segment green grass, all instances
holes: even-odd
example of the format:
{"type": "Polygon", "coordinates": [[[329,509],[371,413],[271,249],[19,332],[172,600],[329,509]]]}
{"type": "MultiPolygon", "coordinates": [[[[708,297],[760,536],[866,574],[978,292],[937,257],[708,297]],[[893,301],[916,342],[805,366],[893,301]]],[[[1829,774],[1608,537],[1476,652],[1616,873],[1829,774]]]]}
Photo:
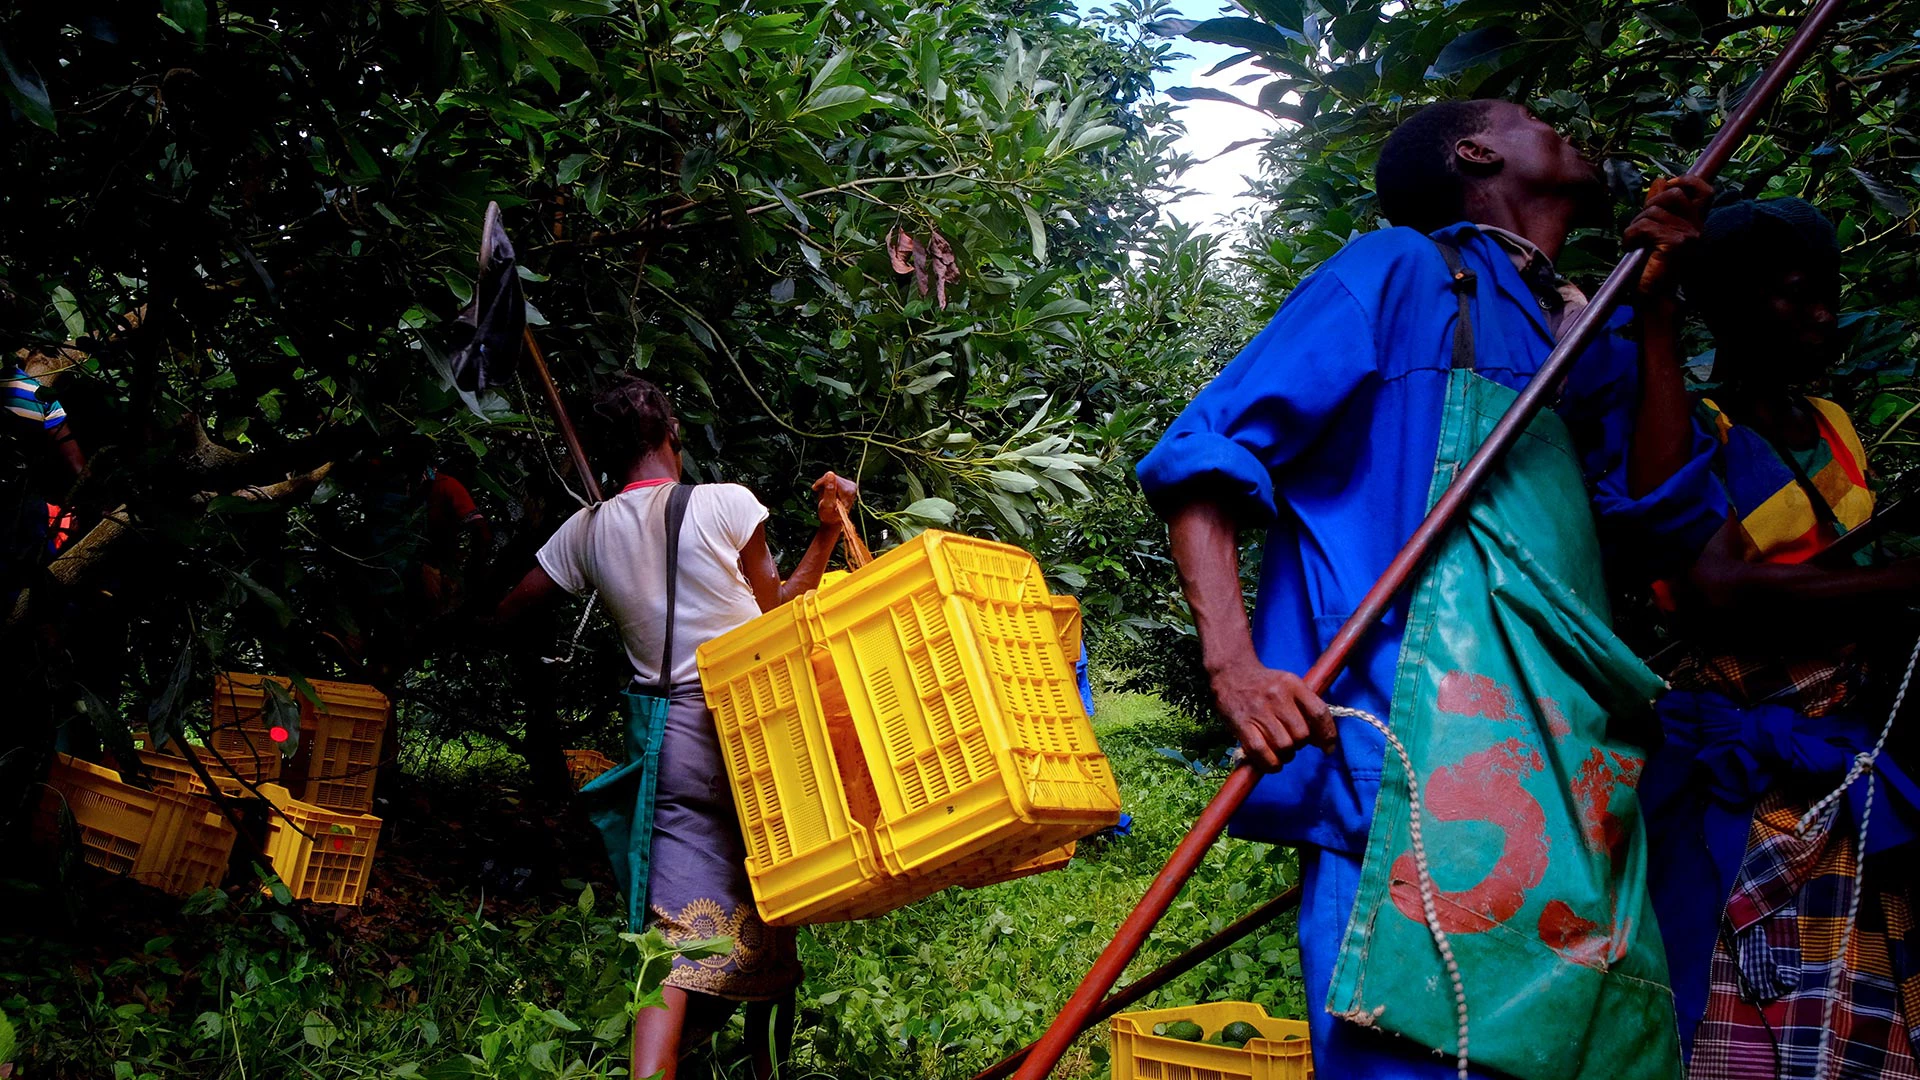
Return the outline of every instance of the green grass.
{"type": "MultiPolygon", "coordinates": [[[[563,848],[553,878],[603,869],[583,820],[531,812],[511,789],[512,773],[479,771],[458,788],[400,789],[431,812],[388,820],[394,848],[375,875],[380,901],[358,911],[296,904],[236,888],[182,902],[84,871],[64,885],[0,881],[0,907],[12,901],[38,914],[0,924],[0,1011],[17,1027],[23,1076],[125,1078],[492,1077],[625,1076],[626,1014],[636,963],[607,887],[589,904],[578,885],[504,899],[478,864],[515,847],[563,848]]],[[[959,1080],[1038,1036],[1217,787],[1222,774],[1200,775],[1178,758],[1219,760],[1222,742],[1147,696],[1101,695],[1096,726],[1134,821],[1130,838],[1086,843],[1068,868],[984,889],[950,891],[879,919],[804,929],[800,945],[806,966],[795,1076],[844,1079],[959,1080]]],[[[1282,889],[1295,875],[1291,853],[1225,840],[1216,845],[1130,971],[1134,976],[1181,951],[1282,889]]],[[[1149,1006],[1244,998],[1297,1017],[1302,1011],[1295,932],[1289,916],[1163,991],[1149,1006]]],[[[743,1077],[738,1022],[700,1057],[721,1078],[743,1077]]],[[[1105,1076],[1104,1034],[1084,1038],[1056,1076],[1105,1076]]],[[[471,773],[472,758],[437,763],[471,773]]]]}
{"type": "MultiPolygon", "coordinates": [[[[1101,694],[1096,701],[1096,732],[1115,770],[1134,832],[1124,839],[1083,844],[1083,853],[1061,870],[974,891],[953,890],[879,919],[813,928],[802,935],[802,957],[808,972],[802,1004],[801,1064],[827,1076],[962,1079],[1039,1036],[1215,790],[1224,773],[1202,776],[1159,750],[1218,760],[1222,745],[1149,695],[1101,694]]],[[[1143,973],[1209,935],[1296,880],[1292,853],[1225,839],[1217,843],[1130,970],[1129,977],[1143,973]]],[[[1290,915],[1164,990],[1149,1005],[1162,1006],[1225,999],[1256,1000],[1285,1015],[1303,1015],[1296,935],[1290,915]]],[[[1057,1076],[1099,1076],[1105,1073],[1104,1037],[1083,1039],[1057,1076]]]]}

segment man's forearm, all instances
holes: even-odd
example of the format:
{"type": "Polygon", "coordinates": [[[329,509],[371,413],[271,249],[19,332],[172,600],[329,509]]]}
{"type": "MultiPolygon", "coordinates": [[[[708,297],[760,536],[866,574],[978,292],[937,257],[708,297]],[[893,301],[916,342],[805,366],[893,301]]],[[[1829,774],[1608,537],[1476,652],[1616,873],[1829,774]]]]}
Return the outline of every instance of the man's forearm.
{"type": "Polygon", "coordinates": [[[1228,513],[1216,503],[1201,501],[1182,506],[1170,519],[1172,554],[1199,634],[1205,666],[1210,675],[1235,665],[1258,664],[1240,583],[1237,525],[1228,513]]]}
{"type": "Polygon", "coordinates": [[[1641,305],[1641,371],[1639,399],[1635,409],[1633,434],[1628,453],[1628,485],[1630,498],[1641,498],[1660,487],[1687,462],[1691,441],[1690,405],[1679,360],[1679,315],[1673,300],[1663,297],[1648,297],[1641,305]]]}
{"type": "Polygon", "coordinates": [[[817,530],[809,546],[791,576],[781,583],[777,595],[777,603],[784,603],[817,587],[825,571],[837,543],[840,531],[838,527],[822,523],[817,530]]]}

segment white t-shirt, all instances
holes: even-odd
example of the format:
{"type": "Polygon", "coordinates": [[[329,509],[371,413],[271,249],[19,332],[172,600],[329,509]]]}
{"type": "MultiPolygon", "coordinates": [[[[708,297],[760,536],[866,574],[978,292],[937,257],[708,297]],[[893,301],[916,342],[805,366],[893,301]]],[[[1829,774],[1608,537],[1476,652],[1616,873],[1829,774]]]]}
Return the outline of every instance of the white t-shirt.
{"type": "MultiPolygon", "coordinates": [[[[594,508],[577,511],[538,551],[537,562],[556,583],[574,595],[595,588],[621,632],[625,648],[639,684],[657,684],[666,608],[665,509],[673,484],[660,484],[626,491],[594,508]]],[[[704,484],[693,487],[681,531],[672,684],[697,683],[696,647],[760,615],[760,608],[739,566],[739,554],[769,513],[748,488],[735,484],[704,484]]]]}

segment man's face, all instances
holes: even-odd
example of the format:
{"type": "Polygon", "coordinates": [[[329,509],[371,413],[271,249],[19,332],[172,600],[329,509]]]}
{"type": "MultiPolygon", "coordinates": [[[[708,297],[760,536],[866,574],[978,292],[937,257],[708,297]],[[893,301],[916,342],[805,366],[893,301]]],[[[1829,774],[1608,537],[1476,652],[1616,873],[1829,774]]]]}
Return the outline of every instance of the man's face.
{"type": "Polygon", "coordinates": [[[1605,179],[1595,164],[1587,160],[1565,137],[1523,105],[1504,101],[1491,103],[1486,114],[1486,128],[1471,140],[1498,156],[1500,163],[1497,175],[1504,182],[1532,192],[1579,196],[1582,200],[1605,196],[1605,179]]]}

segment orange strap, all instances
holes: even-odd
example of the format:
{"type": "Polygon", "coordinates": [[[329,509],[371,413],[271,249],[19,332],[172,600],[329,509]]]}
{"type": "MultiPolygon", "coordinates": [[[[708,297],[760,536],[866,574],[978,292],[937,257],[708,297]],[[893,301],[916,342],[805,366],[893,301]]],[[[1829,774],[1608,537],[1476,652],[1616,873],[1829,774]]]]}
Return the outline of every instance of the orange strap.
{"type": "Polygon", "coordinates": [[[837,501],[834,508],[846,549],[846,561],[851,569],[859,569],[870,563],[873,557],[851,520],[850,509],[845,502],[837,501]]]}

